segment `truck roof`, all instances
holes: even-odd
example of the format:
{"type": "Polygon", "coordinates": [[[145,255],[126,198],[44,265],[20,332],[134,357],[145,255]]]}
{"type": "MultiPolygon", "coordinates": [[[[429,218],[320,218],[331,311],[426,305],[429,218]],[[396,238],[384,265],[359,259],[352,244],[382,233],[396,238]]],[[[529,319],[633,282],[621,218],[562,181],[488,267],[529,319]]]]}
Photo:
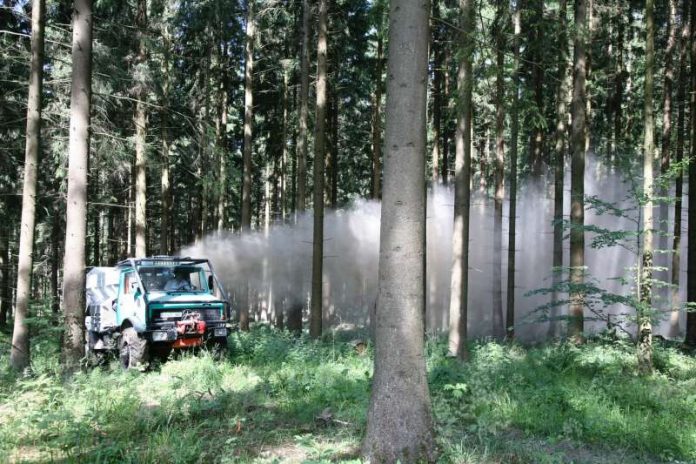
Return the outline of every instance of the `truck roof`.
{"type": "Polygon", "coordinates": [[[168,266],[182,264],[187,264],[191,265],[208,263],[208,259],[200,258],[183,257],[161,256],[151,256],[153,257],[137,258],[129,258],[118,263],[117,267],[151,266],[168,266]]]}

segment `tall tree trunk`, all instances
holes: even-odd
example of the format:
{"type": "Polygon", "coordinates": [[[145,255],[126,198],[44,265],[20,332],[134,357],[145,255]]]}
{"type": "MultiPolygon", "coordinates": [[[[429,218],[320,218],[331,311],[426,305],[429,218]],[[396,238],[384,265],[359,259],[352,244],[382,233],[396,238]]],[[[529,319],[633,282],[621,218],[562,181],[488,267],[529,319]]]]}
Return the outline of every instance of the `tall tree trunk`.
{"type": "MultiPolygon", "coordinates": [[[[272,202],[271,189],[272,191],[273,176],[271,173],[271,160],[267,160],[265,165],[264,172],[264,176],[265,180],[264,185],[264,233],[267,238],[270,229],[271,217],[272,202]]],[[[269,140],[270,138],[270,130],[269,132],[269,140]]]]}
{"type": "Polygon", "coordinates": [[[374,462],[401,462],[405,464],[436,461],[436,451],[424,355],[425,206],[426,101],[428,51],[428,2],[420,3],[401,0],[392,0],[390,7],[389,44],[408,44],[408,46],[389,46],[385,147],[383,203],[381,218],[379,273],[380,277],[375,335],[375,364],[372,391],[367,421],[367,430],[362,451],[364,459],[374,462]]]}
{"type": "MultiPolygon", "coordinates": [[[[101,216],[99,211],[94,211],[92,221],[93,219],[93,223],[92,260],[92,264],[96,266],[101,266],[101,243],[100,239],[101,231],[101,216]]],[[[99,197],[95,187],[93,194],[94,195],[93,199],[99,197]]],[[[99,180],[97,175],[97,177],[97,183],[99,180]]]]}
{"type": "Polygon", "coordinates": [[[652,331],[651,318],[653,263],[653,235],[654,231],[653,208],[653,165],[655,157],[655,146],[654,137],[655,127],[653,109],[653,91],[655,54],[654,45],[654,0],[646,0],[645,6],[646,30],[645,98],[644,115],[645,120],[644,145],[643,184],[643,194],[645,198],[642,215],[643,219],[643,239],[640,284],[640,305],[638,311],[638,362],[641,372],[652,372],[652,331]]]}
{"type": "Polygon", "coordinates": [[[510,339],[514,338],[515,304],[515,279],[516,233],[517,187],[517,169],[519,126],[519,103],[520,81],[520,59],[521,9],[517,4],[513,13],[514,41],[513,89],[511,115],[510,158],[510,186],[508,230],[508,258],[506,318],[507,335],[510,339]]]}
{"type": "Polygon", "coordinates": [[[170,105],[170,57],[171,37],[167,26],[165,26],[163,33],[164,46],[163,47],[163,110],[161,114],[162,149],[161,160],[161,194],[162,208],[160,222],[160,254],[165,255],[173,252],[172,240],[169,233],[171,220],[172,196],[170,178],[170,140],[169,127],[170,121],[169,117],[170,105]]]}
{"type": "MultiPolygon", "coordinates": [[[[302,42],[300,62],[300,103],[299,126],[299,134],[297,144],[297,176],[296,203],[296,213],[303,213],[306,207],[306,186],[307,168],[306,169],[307,147],[309,84],[309,46],[310,24],[310,9],[309,0],[303,0],[302,38],[302,42]]],[[[294,330],[290,326],[291,322],[289,316],[288,329],[294,330]]],[[[298,319],[292,318],[293,323],[298,319]]]]}
{"type": "MultiPolygon", "coordinates": [[[[136,132],[135,137],[135,244],[135,257],[143,257],[147,255],[146,228],[147,224],[146,205],[147,198],[146,183],[146,165],[147,161],[146,144],[148,117],[145,102],[147,96],[146,83],[141,81],[137,83],[138,89],[136,93],[137,99],[134,118],[134,123],[136,132]]],[[[147,58],[147,47],[144,38],[147,28],[147,0],[138,0],[135,18],[135,25],[137,29],[138,43],[138,52],[135,62],[137,67],[146,66],[147,58]]]]}
{"type": "MultiPolygon", "coordinates": [[[[594,0],[585,0],[588,2],[587,7],[588,20],[587,21],[588,27],[586,47],[586,80],[592,80],[592,46],[595,27],[595,17],[594,13],[595,5],[594,0]]],[[[585,147],[586,154],[590,151],[591,145],[591,132],[592,110],[592,96],[590,87],[586,86],[585,89],[585,103],[586,107],[585,114],[585,127],[584,131],[585,147]]]]}
{"type": "Polygon", "coordinates": [[[135,166],[131,165],[128,188],[128,194],[127,199],[128,207],[126,216],[127,228],[127,238],[126,251],[125,255],[129,257],[134,256],[132,255],[133,241],[133,225],[134,207],[133,198],[135,171],[135,166]]]}
{"type": "MultiPolygon", "coordinates": [[[[441,121],[442,117],[441,113],[442,101],[442,43],[440,39],[440,26],[433,21],[431,33],[431,51],[433,56],[432,109],[432,135],[433,139],[431,156],[432,168],[432,179],[433,184],[441,182],[440,165],[439,166],[441,147],[441,121]]],[[[433,16],[439,17],[438,0],[433,0],[433,16]]]]}
{"type": "MultiPolygon", "coordinates": [[[[331,206],[332,198],[331,194],[332,190],[334,171],[333,162],[334,164],[333,143],[333,129],[332,124],[334,108],[333,90],[331,82],[327,82],[326,101],[326,114],[325,141],[325,157],[324,194],[325,202],[328,201],[330,207],[331,206]]],[[[330,73],[327,69],[327,75],[330,73]]]]}
{"type": "MultiPolygon", "coordinates": [[[[664,57],[663,113],[662,118],[661,150],[660,159],[660,174],[662,178],[658,192],[659,212],[657,228],[658,234],[658,249],[666,252],[668,248],[669,221],[669,205],[665,198],[669,196],[669,189],[666,177],[670,168],[671,160],[672,110],[672,97],[674,77],[673,55],[676,43],[677,0],[669,0],[669,15],[667,16],[668,38],[667,46],[664,57]]],[[[669,265],[667,254],[659,254],[655,257],[658,259],[656,266],[666,268],[656,272],[658,280],[667,282],[669,265]]],[[[658,293],[666,296],[665,289],[658,289],[658,293]]]]}
{"type": "MultiPolygon", "coordinates": [[[[545,38],[543,34],[543,14],[544,4],[543,0],[528,0],[531,4],[530,8],[534,19],[529,29],[532,51],[533,49],[532,77],[535,107],[539,118],[543,118],[544,112],[544,80],[545,76],[542,49],[545,38]]],[[[531,136],[530,151],[533,172],[538,176],[541,175],[541,171],[544,161],[544,126],[535,120],[533,127],[531,136]]]]}
{"type": "Polygon", "coordinates": [[[22,370],[30,364],[30,350],[29,329],[26,323],[28,314],[32,275],[37,181],[37,167],[39,159],[41,140],[41,117],[43,69],[45,0],[33,0],[32,7],[31,63],[28,102],[23,192],[17,278],[17,292],[10,362],[11,367],[16,370],[22,370]]]}
{"type": "Polygon", "coordinates": [[[227,224],[226,206],[228,177],[227,172],[227,134],[228,112],[228,92],[225,78],[226,74],[227,61],[227,43],[219,47],[218,74],[219,85],[218,90],[218,115],[216,129],[216,141],[218,157],[218,182],[216,194],[217,206],[217,231],[220,236],[223,233],[227,224]]]}
{"type": "Polygon", "coordinates": [[[382,155],[381,151],[382,145],[382,121],[381,110],[382,93],[383,55],[383,33],[380,26],[377,33],[377,49],[375,79],[375,91],[373,99],[372,118],[372,189],[371,187],[372,198],[377,200],[381,197],[382,155]]]}
{"type": "Polygon", "coordinates": [[[285,222],[289,206],[288,199],[288,185],[287,180],[288,162],[289,155],[288,148],[290,144],[289,117],[289,85],[290,71],[289,66],[284,66],[283,79],[283,118],[282,123],[283,129],[281,165],[281,177],[280,181],[281,199],[281,215],[283,222],[285,222]]]}
{"type": "Polygon", "coordinates": [[[312,276],[312,291],[310,321],[310,336],[314,338],[320,337],[322,333],[323,279],[323,239],[324,201],[324,187],[325,137],[327,92],[326,85],[327,75],[327,0],[319,0],[318,38],[317,47],[317,65],[316,100],[315,133],[314,172],[314,216],[313,239],[312,276]]]}
{"type": "Polygon", "coordinates": [[[616,59],[616,67],[614,81],[614,94],[612,100],[613,104],[612,112],[614,120],[613,143],[612,152],[612,156],[616,156],[616,150],[623,150],[623,133],[624,133],[622,113],[625,71],[623,61],[624,43],[625,23],[624,19],[626,15],[623,9],[623,0],[618,0],[617,5],[617,14],[615,15],[617,26],[616,59]]]}
{"type": "Polygon", "coordinates": [[[571,163],[571,218],[570,241],[570,299],[568,335],[576,342],[582,341],[584,328],[584,265],[584,179],[586,150],[585,143],[585,129],[586,125],[585,112],[586,54],[588,28],[587,19],[587,0],[576,0],[575,9],[574,56],[572,108],[571,143],[572,156],[571,163]]]}
{"type": "Polygon", "coordinates": [[[553,234],[553,287],[552,300],[553,306],[550,313],[549,334],[552,338],[560,335],[558,320],[560,313],[558,289],[561,285],[563,278],[563,242],[564,228],[563,224],[564,182],[564,168],[566,148],[567,129],[566,125],[567,117],[566,101],[568,89],[568,74],[567,70],[568,52],[567,44],[568,40],[566,31],[567,25],[567,0],[560,0],[558,29],[559,33],[558,41],[560,45],[558,59],[558,75],[559,79],[556,90],[556,115],[554,167],[554,211],[553,234]]]}
{"type": "MultiPolygon", "coordinates": [[[[242,234],[250,232],[251,228],[252,160],[253,140],[253,95],[252,90],[253,84],[254,48],[255,35],[254,0],[247,0],[247,6],[245,60],[244,115],[244,130],[242,196],[241,205],[241,230],[242,234]]],[[[240,330],[249,331],[249,290],[248,285],[244,285],[244,289],[240,293],[239,322],[240,330]]]]}
{"type": "MultiPolygon", "coordinates": [[[[692,186],[696,186],[696,162],[689,162],[688,177],[689,193],[687,211],[688,211],[687,244],[687,302],[692,303],[696,302],[696,245],[696,199],[696,195],[692,195],[692,186]]],[[[696,61],[696,24],[694,20],[696,16],[696,4],[691,3],[691,29],[690,33],[691,63],[691,116],[691,159],[696,159],[696,75],[693,68],[696,61]]],[[[692,310],[687,313],[685,343],[691,347],[696,346],[696,312],[692,310]]]]}
{"type": "Polygon", "coordinates": [[[78,368],[80,360],[84,353],[84,334],[83,329],[85,301],[84,284],[87,199],[87,176],[89,153],[90,131],[92,33],[92,0],[75,0],[73,16],[72,74],[68,176],[65,252],[64,259],[63,308],[66,326],[62,354],[66,371],[71,372],[78,368]]]}
{"type": "Polygon", "coordinates": [[[252,91],[253,85],[254,49],[255,33],[254,0],[247,0],[247,13],[245,58],[244,117],[244,131],[243,164],[242,198],[241,211],[241,227],[242,233],[249,232],[251,228],[251,194],[252,182],[251,177],[252,173],[253,115],[253,95],[252,91]]]}
{"type": "Polygon", "coordinates": [[[496,116],[496,139],[495,176],[493,240],[492,301],[493,335],[500,340],[506,336],[506,327],[514,326],[514,320],[505,322],[503,316],[502,289],[502,236],[504,189],[504,133],[505,129],[504,86],[504,54],[505,40],[504,33],[506,29],[505,24],[505,5],[503,0],[497,0],[497,6],[495,23],[496,57],[496,92],[495,96],[496,116]]]}
{"type": "Polygon", "coordinates": [[[199,241],[207,234],[209,227],[210,188],[209,181],[213,177],[210,172],[209,167],[213,162],[211,158],[209,135],[210,108],[211,104],[210,93],[210,87],[212,63],[212,39],[208,33],[208,27],[204,29],[205,39],[207,42],[206,48],[207,52],[201,74],[202,78],[202,104],[198,115],[199,121],[199,154],[196,178],[197,177],[199,184],[198,192],[199,196],[198,222],[199,222],[196,232],[196,240],[199,241]]]}
{"type": "MultiPolygon", "coordinates": [[[[678,337],[680,330],[680,299],[679,295],[681,263],[681,244],[683,177],[683,171],[680,167],[675,182],[675,197],[672,252],[671,275],[672,289],[670,299],[670,337],[678,337]]],[[[689,0],[684,0],[682,6],[682,27],[679,42],[679,71],[677,97],[678,106],[677,127],[676,163],[680,166],[683,160],[685,140],[685,108],[687,103],[686,94],[686,86],[689,75],[687,71],[687,67],[689,28],[689,0]]]]}
{"type": "Polygon", "coordinates": [[[11,303],[10,282],[11,278],[10,253],[10,243],[11,227],[5,224],[0,227],[0,328],[5,328],[7,325],[7,318],[11,309],[11,303]]]}
{"type": "MultiPolygon", "coordinates": [[[[339,98],[337,88],[335,87],[332,95],[331,130],[332,147],[331,151],[332,163],[331,161],[332,169],[331,178],[330,201],[331,208],[335,210],[338,206],[338,182],[340,169],[339,162],[339,148],[340,150],[339,137],[339,98]]],[[[336,82],[340,81],[337,77],[336,82]]]]}
{"type": "Polygon", "coordinates": [[[54,201],[52,218],[51,219],[51,257],[50,261],[51,267],[50,275],[51,297],[51,313],[55,324],[57,324],[60,306],[59,281],[60,251],[61,251],[60,244],[61,225],[60,214],[60,207],[58,201],[54,201]]]}
{"type": "Polygon", "coordinates": [[[444,123],[442,129],[442,161],[440,170],[442,178],[443,185],[447,185],[449,181],[450,149],[450,141],[452,137],[450,120],[452,115],[452,102],[450,88],[450,52],[449,46],[446,42],[443,46],[443,55],[444,53],[443,64],[444,69],[443,76],[443,93],[442,97],[445,111],[444,123]]]}
{"type": "Polygon", "coordinates": [[[455,176],[453,243],[451,282],[451,292],[449,312],[449,351],[463,361],[468,358],[467,339],[469,232],[471,157],[472,107],[472,93],[473,83],[472,66],[474,23],[473,0],[460,0],[459,4],[461,9],[461,38],[462,50],[457,77],[457,85],[461,106],[458,105],[457,123],[455,138],[455,176]]]}
{"type": "MultiPolygon", "coordinates": [[[[300,91],[299,106],[297,102],[297,91],[293,88],[293,97],[294,107],[299,108],[298,129],[296,136],[295,154],[293,162],[293,202],[294,220],[296,221],[299,214],[304,212],[306,205],[306,181],[307,171],[306,167],[309,83],[309,53],[310,11],[308,0],[302,0],[302,34],[300,55],[300,91]]],[[[297,335],[302,332],[302,313],[305,299],[301,297],[290,300],[288,305],[286,326],[289,331],[297,335]]],[[[296,275],[293,281],[300,294],[304,296],[303,282],[300,276],[296,275]]]]}

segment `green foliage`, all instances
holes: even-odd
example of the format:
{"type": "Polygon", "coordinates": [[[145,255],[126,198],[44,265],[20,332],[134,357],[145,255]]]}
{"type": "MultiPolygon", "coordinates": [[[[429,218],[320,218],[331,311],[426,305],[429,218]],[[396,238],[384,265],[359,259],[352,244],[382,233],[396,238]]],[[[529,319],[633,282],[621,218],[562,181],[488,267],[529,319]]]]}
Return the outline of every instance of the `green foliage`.
{"type": "MultiPolygon", "coordinates": [[[[113,363],[108,367],[81,373],[63,384],[53,367],[42,359],[57,359],[57,350],[35,350],[32,377],[23,378],[3,369],[0,379],[0,453],[12,460],[44,461],[60,456],[71,462],[273,462],[275,454],[300,453],[319,463],[355,447],[361,433],[366,411],[371,363],[369,357],[356,355],[347,343],[319,343],[261,328],[252,333],[236,335],[231,341],[233,357],[220,362],[207,353],[196,354],[186,353],[150,372],[142,374],[122,371],[113,363]],[[331,424],[321,424],[314,419],[331,407],[331,424]]],[[[7,366],[7,353],[3,344],[0,353],[0,362],[7,366]]],[[[57,347],[56,338],[48,336],[52,346],[57,347]]]]}
{"type": "MultiPolygon", "coordinates": [[[[11,462],[76,462],[187,463],[356,462],[364,430],[372,372],[371,349],[360,355],[340,332],[320,342],[262,327],[230,337],[231,357],[218,362],[209,353],[185,353],[146,373],[124,372],[115,365],[80,373],[68,381],[61,381],[56,368],[57,338],[48,327],[37,328],[32,375],[25,377],[4,369],[0,372],[0,452],[11,462]]],[[[465,364],[448,357],[445,339],[430,338],[425,350],[442,462],[490,463],[647,462],[658,459],[695,460],[696,456],[696,416],[693,391],[696,380],[696,361],[673,346],[656,346],[654,358],[656,373],[649,377],[639,377],[634,349],[625,343],[598,338],[583,346],[556,344],[532,348],[488,342],[471,344],[471,360],[465,364]]],[[[7,335],[0,337],[0,364],[7,366],[7,335]]]]}
{"type": "Polygon", "coordinates": [[[471,362],[462,367],[455,360],[440,358],[431,370],[431,385],[441,444],[449,462],[496,462],[492,456],[503,456],[503,462],[649,462],[654,458],[688,460],[696,459],[696,447],[692,438],[696,430],[696,416],[690,391],[696,379],[696,361],[672,347],[655,346],[655,375],[645,378],[638,375],[637,362],[633,346],[624,343],[595,340],[583,346],[560,344],[528,349],[515,345],[505,346],[490,342],[473,345],[471,362]],[[611,449],[624,449],[622,456],[611,449]]]}

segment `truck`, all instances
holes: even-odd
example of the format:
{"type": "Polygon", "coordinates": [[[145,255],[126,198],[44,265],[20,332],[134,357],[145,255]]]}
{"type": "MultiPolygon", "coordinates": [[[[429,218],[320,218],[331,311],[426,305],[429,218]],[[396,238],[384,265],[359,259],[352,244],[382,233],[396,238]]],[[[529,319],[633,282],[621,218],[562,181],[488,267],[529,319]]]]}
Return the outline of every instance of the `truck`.
{"type": "Polygon", "coordinates": [[[155,256],[143,258],[132,258],[121,261],[115,267],[92,267],[86,275],[86,313],[85,317],[86,353],[94,360],[104,359],[108,353],[117,353],[121,365],[126,369],[147,366],[152,358],[166,359],[173,350],[205,346],[217,352],[225,352],[227,345],[227,338],[231,329],[231,310],[228,298],[209,261],[204,259],[186,257],[155,256]]]}

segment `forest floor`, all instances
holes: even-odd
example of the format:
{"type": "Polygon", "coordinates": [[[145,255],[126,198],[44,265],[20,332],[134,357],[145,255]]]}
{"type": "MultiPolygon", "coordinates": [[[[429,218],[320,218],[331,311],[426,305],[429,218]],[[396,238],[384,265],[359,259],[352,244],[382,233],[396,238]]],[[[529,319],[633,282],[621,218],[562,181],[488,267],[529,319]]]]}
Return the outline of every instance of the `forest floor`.
{"type": "MultiPolygon", "coordinates": [[[[262,327],[230,337],[230,356],[220,361],[205,353],[183,355],[144,372],[124,372],[114,364],[81,372],[68,381],[60,380],[56,330],[45,326],[33,340],[33,371],[18,376],[7,370],[9,334],[0,332],[0,462],[242,463],[359,462],[359,445],[364,432],[372,371],[371,348],[359,354],[350,342],[360,334],[334,333],[317,343],[262,327]]],[[[427,363],[441,458],[443,463],[619,463],[696,462],[696,359],[679,351],[677,347],[656,346],[654,375],[638,376],[633,347],[622,342],[596,339],[580,347],[561,343],[532,347],[484,342],[471,343],[471,361],[464,365],[447,357],[445,340],[434,337],[427,342],[427,363]]]]}

